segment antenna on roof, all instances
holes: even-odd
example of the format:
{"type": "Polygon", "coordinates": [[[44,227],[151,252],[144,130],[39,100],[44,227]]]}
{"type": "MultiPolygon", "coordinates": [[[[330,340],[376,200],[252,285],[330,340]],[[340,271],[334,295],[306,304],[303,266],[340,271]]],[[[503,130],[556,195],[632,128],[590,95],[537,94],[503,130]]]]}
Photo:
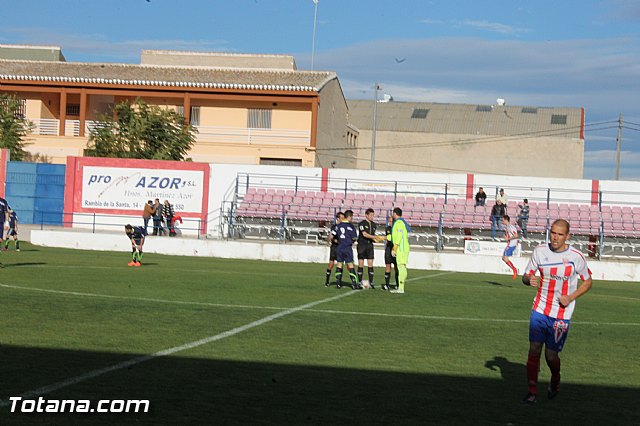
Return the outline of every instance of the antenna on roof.
{"type": "Polygon", "coordinates": [[[504,106],[506,103],[505,99],[501,98],[499,98],[496,100],[496,104],[499,106],[504,106]]]}

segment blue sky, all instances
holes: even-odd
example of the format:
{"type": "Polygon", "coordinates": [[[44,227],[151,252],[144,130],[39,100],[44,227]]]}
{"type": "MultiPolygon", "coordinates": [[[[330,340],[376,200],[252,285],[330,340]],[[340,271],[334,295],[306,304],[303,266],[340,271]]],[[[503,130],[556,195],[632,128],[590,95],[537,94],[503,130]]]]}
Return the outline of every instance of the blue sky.
{"type": "MultiPolygon", "coordinates": [[[[615,178],[615,157],[618,115],[623,114],[621,178],[640,180],[640,0],[368,0],[318,0],[314,69],[337,71],[347,98],[373,98],[373,86],[376,81],[397,101],[413,101],[491,104],[502,97],[511,105],[584,107],[586,111],[585,178],[610,179],[615,178]]],[[[0,0],[0,43],[60,45],[68,61],[115,62],[138,63],[141,49],[162,49],[287,54],[294,55],[299,69],[311,69],[314,5],[312,0],[115,0],[107,2],[83,0],[0,0]]],[[[514,152],[514,156],[526,160],[526,153],[514,152]]]]}

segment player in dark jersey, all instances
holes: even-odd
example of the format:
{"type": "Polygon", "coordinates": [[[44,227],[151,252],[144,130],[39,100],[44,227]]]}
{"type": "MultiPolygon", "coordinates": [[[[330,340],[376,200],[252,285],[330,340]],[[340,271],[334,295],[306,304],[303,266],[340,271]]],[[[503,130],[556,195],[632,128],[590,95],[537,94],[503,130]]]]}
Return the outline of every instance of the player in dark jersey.
{"type": "Polygon", "coordinates": [[[334,233],[339,223],[343,220],[344,216],[343,212],[338,212],[336,215],[336,220],[334,224],[332,224],[330,232],[328,236],[327,241],[330,246],[330,257],[326,272],[326,277],[325,286],[328,287],[330,283],[331,272],[335,263],[337,259],[337,250],[339,241],[334,233]]]}
{"type": "Polygon", "coordinates": [[[125,227],[125,232],[130,240],[132,247],[132,260],[128,264],[128,266],[141,266],[141,261],[143,254],[143,247],[145,239],[146,233],[144,227],[135,226],[135,228],[128,223],[125,227]]]}
{"type": "Polygon", "coordinates": [[[385,283],[382,288],[384,290],[389,290],[391,272],[392,266],[395,273],[395,277],[396,289],[398,286],[398,276],[399,272],[397,267],[396,258],[392,254],[394,244],[393,244],[391,236],[392,234],[393,216],[390,216],[388,220],[387,225],[385,231],[386,236],[385,257],[385,283]]]}
{"type": "Polygon", "coordinates": [[[375,288],[373,280],[374,276],[373,261],[374,263],[374,248],[373,243],[378,240],[375,234],[377,226],[373,221],[375,212],[372,208],[368,208],[365,212],[365,219],[360,222],[358,226],[358,232],[359,232],[357,249],[358,255],[358,284],[362,284],[364,265],[364,261],[367,260],[368,277],[371,289],[375,288]]]}
{"type": "Polygon", "coordinates": [[[0,234],[0,246],[3,246],[5,235],[9,229],[9,211],[8,213],[9,206],[7,202],[4,198],[0,197],[0,221],[3,225],[2,231],[0,234]]]}
{"type": "Polygon", "coordinates": [[[20,251],[20,244],[18,238],[18,221],[17,214],[9,207],[7,208],[9,219],[9,229],[6,235],[6,238],[3,250],[7,251],[10,242],[10,238],[13,237],[15,243],[15,247],[16,251],[20,251]]]}
{"type": "Polygon", "coordinates": [[[358,235],[355,228],[351,222],[353,215],[353,210],[348,210],[344,212],[344,219],[337,225],[334,236],[338,239],[337,256],[336,287],[341,289],[342,281],[343,264],[346,264],[349,272],[349,276],[354,290],[361,288],[356,281],[356,275],[354,269],[353,247],[352,246],[356,240],[358,235]]]}

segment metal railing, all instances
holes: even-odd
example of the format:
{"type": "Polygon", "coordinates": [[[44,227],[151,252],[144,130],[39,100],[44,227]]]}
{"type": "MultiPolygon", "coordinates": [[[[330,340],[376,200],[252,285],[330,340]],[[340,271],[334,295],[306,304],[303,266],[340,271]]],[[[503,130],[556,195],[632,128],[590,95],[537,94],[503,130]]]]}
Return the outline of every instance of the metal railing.
{"type": "MultiPolygon", "coordinates": [[[[93,233],[101,232],[120,232],[125,224],[130,224],[136,226],[144,226],[144,222],[141,216],[117,216],[108,214],[92,213],[69,213],[38,211],[33,224],[39,225],[41,230],[52,226],[72,228],[78,230],[89,230],[93,233]]],[[[203,237],[206,230],[204,229],[205,223],[199,218],[182,218],[182,222],[174,225],[176,231],[179,235],[190,236],[194,236],[198,239],[203,237]]],[[[149,219],[148,229],[153,230],[153,219],[149,219]]],[[[167,230],[167,225],[163,222],[162,227],[167,230]]]]}

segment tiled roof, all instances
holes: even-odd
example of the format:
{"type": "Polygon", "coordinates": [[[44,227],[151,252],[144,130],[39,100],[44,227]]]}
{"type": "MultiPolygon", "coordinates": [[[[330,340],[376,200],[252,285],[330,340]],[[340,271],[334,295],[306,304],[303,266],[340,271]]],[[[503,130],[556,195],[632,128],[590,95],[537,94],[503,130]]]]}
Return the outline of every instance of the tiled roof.
{"type": "Polygon", "coordinates": [[[154,66],[131,64],[55,62],[0,60],[0,80],[29,80],[47,82],[59,82],[100,84],[187,87],[221,89],[303,91],[320,91],[324,85],[337,77],[334,72],[261,69],[192,67],[164,66],[154,66]]]}
{"type": "MultiPolygon", "coordinates": [[[[376,122],[376,130],[381,131],[438,133],[443,134],[491,135],[527,135],[531,137],[547,137],[580,138],[582,127],[582,108],[539,107],[435,103],[401,102],[378,102],[376,122]]],[[[373,100],[348,100],[349,114],[349,121],[360,129],[372,130],[373,100]]]]}

